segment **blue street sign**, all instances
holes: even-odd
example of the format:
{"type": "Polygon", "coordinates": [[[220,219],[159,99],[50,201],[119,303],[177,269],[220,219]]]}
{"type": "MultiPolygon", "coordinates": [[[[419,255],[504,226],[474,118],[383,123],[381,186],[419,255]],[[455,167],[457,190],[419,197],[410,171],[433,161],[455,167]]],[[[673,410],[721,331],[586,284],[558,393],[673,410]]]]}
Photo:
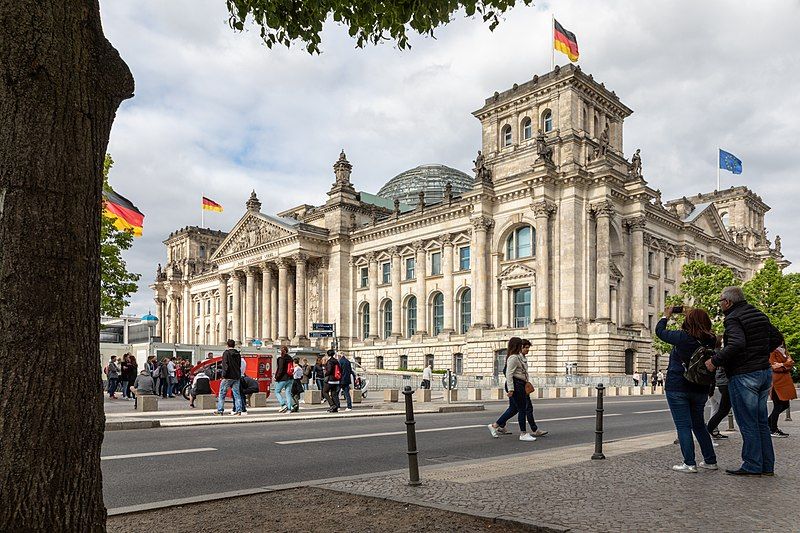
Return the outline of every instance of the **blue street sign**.
{"type": "Polygon", "coordinates": [[[309,337],[314,338],[326,338],[333,337],[333,332],[331,331],[313,331],[309,333],[309,337]]]}
{"type": "Polygon", "coordinates": [[[329,331],[333,331],[334,329],[334,324],[330,323],[312,323],[312,330],[329,331]]]}

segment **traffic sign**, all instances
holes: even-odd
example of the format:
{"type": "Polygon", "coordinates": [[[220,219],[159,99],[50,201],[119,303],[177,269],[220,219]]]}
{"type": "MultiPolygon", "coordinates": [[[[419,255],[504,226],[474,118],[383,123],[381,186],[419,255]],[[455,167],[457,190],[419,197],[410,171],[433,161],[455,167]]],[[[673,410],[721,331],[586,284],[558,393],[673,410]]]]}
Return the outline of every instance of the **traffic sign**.
{"type": "Polygon", "coordinates": [[[314,338],[328,338],[333,337],[333,331],[313,331],[309,333],[309,337],[314,338]]]}
{"type": "Polygon", "coordinates": [[[333,331],[334,329],[334,324],[330,323],[312,323],[312,330],[329,331],[333,331]]]}
{"type": "Polygon", "coordinates": [[[442,384],[444,388],[448,390],[452,390],[457,388],[458,379],[456,374],[449,371],[442,376],[442,384]],[[448,377],[450,378],[448,383],[448,377]]]}

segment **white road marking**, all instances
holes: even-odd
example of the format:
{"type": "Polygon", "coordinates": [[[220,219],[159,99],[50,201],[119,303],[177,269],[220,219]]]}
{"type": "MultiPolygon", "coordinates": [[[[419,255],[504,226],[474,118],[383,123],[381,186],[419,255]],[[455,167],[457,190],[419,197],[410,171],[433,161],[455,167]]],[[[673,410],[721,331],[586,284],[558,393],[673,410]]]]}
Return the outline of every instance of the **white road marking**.
{"type": "Polygon", "coordinates": [[[141,457],[162,456],[169,455],[193,453],[216,451],[218,450],[215,448],[197,448],[195,449],[171,450],[156,452],[151,452],[117,455],[105,456],[101,457],[101,460],[111,460],[135,458],[141,457]]]}
{"type": "Polygon", "coordinates": [[[639,411],[632,413],[635,414],[644,414],[657,413],[668,412],[671,410],[667,409],[662,409],[658,410],[655,410],[639,411]]]}

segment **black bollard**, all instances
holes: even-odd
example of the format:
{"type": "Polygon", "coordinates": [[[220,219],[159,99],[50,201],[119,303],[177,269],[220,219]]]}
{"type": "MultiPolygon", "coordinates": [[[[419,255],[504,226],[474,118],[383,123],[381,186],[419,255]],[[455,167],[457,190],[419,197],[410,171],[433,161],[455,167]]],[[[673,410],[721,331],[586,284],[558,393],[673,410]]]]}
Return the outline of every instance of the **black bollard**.
{"type": "Polygon", "coordinates": [[[605,456],[602,451],[603,441],[603,403],[604,385],[601,383],[596,386],[597,392],[596,421],[595,440],[595,451],[591,458],[591,459],[596,460],[605,459],[605,456]]]}
{"type": "Polygon", "coordinates": [[[734,416],[732,411],[729,411],[727,418],[728,422],[728,431],[735,431],[734,420],[734,416]]]}
{"type": "Polygon", "coordinates": [[[418,486],[422,484],[419,477],[419,472],[416,442],[414,413],[413,412],[413,402],[412,398],[413,392],[411,386],[405,386],[403,392],[405,399],[405,405],[407,433],[407,438],[409,470],[409,486],[418,486]]]}

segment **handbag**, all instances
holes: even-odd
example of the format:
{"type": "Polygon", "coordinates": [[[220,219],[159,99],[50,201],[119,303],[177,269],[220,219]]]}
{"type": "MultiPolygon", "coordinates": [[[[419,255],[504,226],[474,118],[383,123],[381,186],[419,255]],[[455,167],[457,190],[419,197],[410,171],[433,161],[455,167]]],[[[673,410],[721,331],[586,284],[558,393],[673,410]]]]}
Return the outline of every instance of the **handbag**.
{"type": "Polygon", "coordinates": [[[535,387],[533,385],[530,381],[526,381],[525,386],[525,392],[528,396],[529,395],[535,391],[535,387]]]}

